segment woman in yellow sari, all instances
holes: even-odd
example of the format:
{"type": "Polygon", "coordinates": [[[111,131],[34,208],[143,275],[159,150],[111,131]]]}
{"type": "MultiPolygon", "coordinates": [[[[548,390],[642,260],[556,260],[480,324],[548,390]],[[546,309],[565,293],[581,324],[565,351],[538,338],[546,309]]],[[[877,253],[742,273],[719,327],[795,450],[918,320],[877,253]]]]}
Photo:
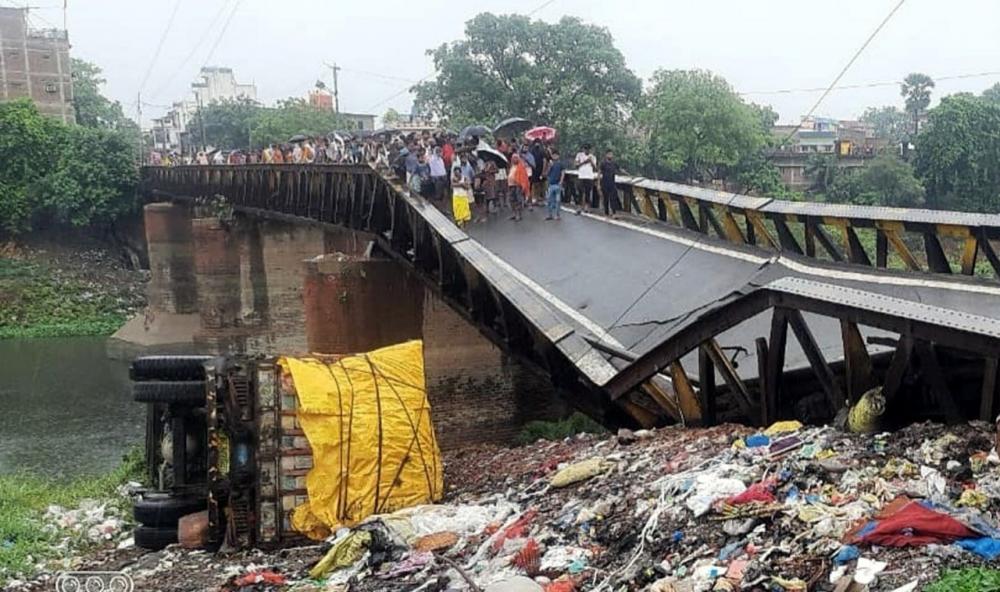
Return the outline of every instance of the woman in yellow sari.
{"type": "Polygon", "coordinates": [[[452,173],[452,203],[453,215],[456,225],[463,227],[472,219],[470,200],[471,193],[468,181],[463,176],[460,169],[455,168],[452,173]]]}

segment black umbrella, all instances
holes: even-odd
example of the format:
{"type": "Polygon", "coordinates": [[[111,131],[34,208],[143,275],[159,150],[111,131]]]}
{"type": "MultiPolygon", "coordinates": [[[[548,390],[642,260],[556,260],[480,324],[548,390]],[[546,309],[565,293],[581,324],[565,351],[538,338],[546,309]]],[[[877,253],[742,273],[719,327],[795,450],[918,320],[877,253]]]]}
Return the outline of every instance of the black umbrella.
{"type": "Polygon", "coordinates": [[[307,140],[309,138],[305,135],[300,133],[293,136],[288,140],[288,143],[297,143],[302,142],[307,140]]]}
{"type": "Polygon", "coordinates": [[[464,128],[459,135],[459,140],[466,141],[474,137],[481,138],[488,136],[490,132],[489,128],[481,125],[472,125],[464,128]]]}
{"type": "Polygon", "coordinates": [[[484,142],[480,142],[480,143],[476,150],[477,156],[485,161],[493,161],[500,168],[508,168],[509,164],[507,158],[501,153],[484,142]]]}
{"type": "Polygon", "coordinates": [[[513,117],[500,122],[493,130],[494,137],[513,137],[518,136],[534,126],[532,122],[526,119],[517,117],[513,117]]]}

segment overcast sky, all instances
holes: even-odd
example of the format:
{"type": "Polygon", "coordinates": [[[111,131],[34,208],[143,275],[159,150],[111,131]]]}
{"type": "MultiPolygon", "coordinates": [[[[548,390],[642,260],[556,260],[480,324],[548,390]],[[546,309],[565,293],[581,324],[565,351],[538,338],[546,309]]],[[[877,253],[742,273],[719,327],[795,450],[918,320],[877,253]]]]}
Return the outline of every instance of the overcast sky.
{"type": "MultiPolygon", "coordinates": [[[[807,112],[820,93],[756,94],[762,91],[825,87],[898,0],[641,0],[510,0],[506,2],[419,0],[179,0],[178,13],[142,90],[144,119],[161,114],[159,106],[184,97],[202,64],[232,66],[239,81],[256,83],[262,101],[305,94],[319,78],[329,83],[331,74],[324,61],[340,64],[340,94],[343,111],[382,113],[389,107],[406,112],[411,105],[407,82],[433,74],[425,50],[462,37],[465,22],[479,12],[520,13],[553,22],[568,14],[608,28],[633,71],[645,79],[657,68],[704,68],[722,75],[751,101],[772,104],[784,122],[796,121],[807,112]],[[224,36],[219,34],[229,15],[233,15],[224,36]]],[[[1000,2],[993,0],[908,0],[843,79],[841,85],[897,81],[912,71],[922,71],[936,78],[1000,71],[1000,2]]],[[[105,91],[134,116],[136,99],[176,0],[68,0],[68,23],[73,55],[99,64],[109,80],[105,91]]],[[[842,118],[857,117],[868,105],[901,104],[897,85],[835,91],[819,108],[816,114],[842,118]]],[[[935,97],[960,91],[979,91],[999,81],[1000,73],[980,77],[938,81],[935,97]]],[[[28,4],[49,6],[31,11],[34,26],[62,24],[60,0],[32,0],[28,4]]],[[[27,3],[2,0],[5,5],[27,3]]]]}

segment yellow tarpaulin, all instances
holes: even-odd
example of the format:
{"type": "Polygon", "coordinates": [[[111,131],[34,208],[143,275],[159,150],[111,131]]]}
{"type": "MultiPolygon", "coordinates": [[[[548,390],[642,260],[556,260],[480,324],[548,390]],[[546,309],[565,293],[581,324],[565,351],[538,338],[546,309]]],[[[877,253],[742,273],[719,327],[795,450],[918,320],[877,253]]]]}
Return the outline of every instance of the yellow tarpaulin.
{"type": "Polygon", "coordinates": [[[352,526],[372,514],[392,512],[402,508],[440,500],[443,492],[443,471],[425,390],[422,342],[412,341],[371,352],[330,361],[307,358],[281,358],[281,365],[291,375],[299,401],[298,418],[313,451],[313,466],[306,478],[308,501],[294,510],[292,527],[314,539],[321,539],[340,526],[352,526]]]}

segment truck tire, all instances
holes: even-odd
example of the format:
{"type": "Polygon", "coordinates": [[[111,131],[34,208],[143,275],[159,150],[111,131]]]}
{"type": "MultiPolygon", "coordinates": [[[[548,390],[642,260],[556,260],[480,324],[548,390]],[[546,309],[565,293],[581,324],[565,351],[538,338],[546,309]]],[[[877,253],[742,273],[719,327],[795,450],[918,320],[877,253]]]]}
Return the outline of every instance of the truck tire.
{"type": "Polygon", "coordinates": [[[206,377],[203,364],[212,358],[208,356],[179,356],[148,356],[136,358],[130,366],[130,377],[133,381],[156,380],[202,380],[206,377]]]}
{"type": "Polygon", "coordinates": [[[176,526],[172,528],[162,527],[138,526],[133,533],[135,545],[138,547],[154,551],[162,549],[167,546],[178,542],[178,531],[176,526]]]}
{"type": "Polygon", "coordinates": [[[199,405],[205,404],[205,395],[206,385],[205,381],[191,381],[133,382],[133,396],[135,401],[146,403],[165,403],[199,405]]]}
{"type": "Polygon", "coordinates": [[[177,528],[178,520],[184,516],[202,511],[207,508],[206,500],[197,498],[172,496],[164,493],[146,494],[134,504],[133,509],[135,520],[145,526],[158,527],[177,528]]]}

